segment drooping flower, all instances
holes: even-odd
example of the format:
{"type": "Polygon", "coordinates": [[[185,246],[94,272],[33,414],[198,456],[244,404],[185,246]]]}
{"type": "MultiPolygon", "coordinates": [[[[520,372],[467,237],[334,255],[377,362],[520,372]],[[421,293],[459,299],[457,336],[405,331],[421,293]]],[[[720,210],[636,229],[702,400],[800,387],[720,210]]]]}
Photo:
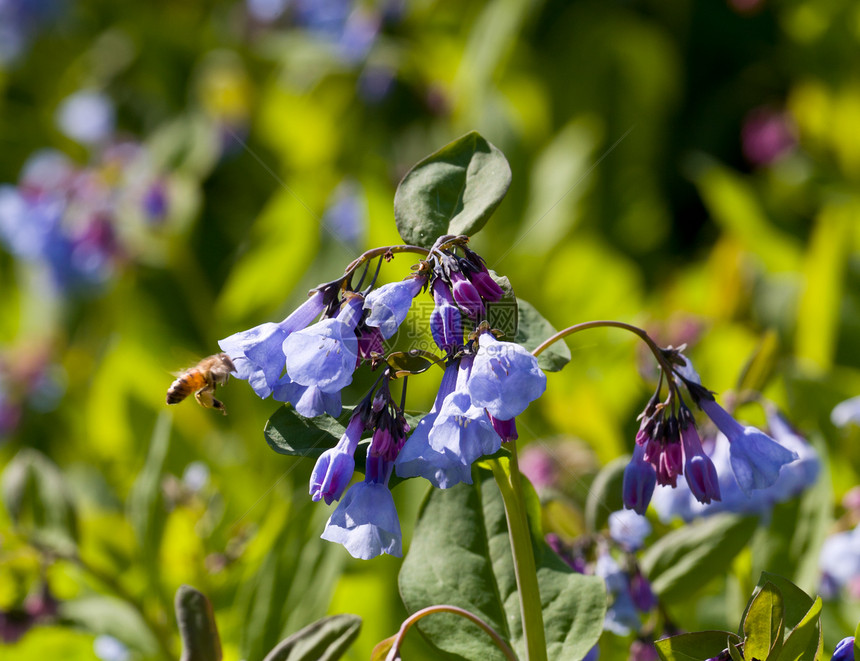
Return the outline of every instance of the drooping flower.
{"type": "Polygon", "coordinates": [[[860,587],[860,524],[852,530],[844,531],[830,535],[823,544],[819,556],[819,567],[822,576],[821,589],[822,596],[829,599],[838,598],[842,588],[855,588],[860,587]]]}
{"type": "Polygon", "coordinates": [[[767,412],[768,427],[774,439],[784,447],[798,455],[797,460],[783,467],[776,481],[768,490],[768,496],[775,502],[783,502],[795,496],[815,483],[820,472],[820,463],[818,455],[814,447],[797,433],[775,407],[768,407],[767,412]]]}
{"type": "Polygon", "coordinates": [[[319,457],[311,474],[309,492],[314,502],[324,499],[327,504],[340,499],[351,479],[355,468],[354,454],[365,427],[360,406],[352,416],[343,435],[335,447],[327,450],[319,457]]]}
{"type": "Polygon", "coordinates": [[[329,519],[321,536],[325,540],[342,544],[351,555],[358,559],[370,559],[381,554],[402,557],[402,542],[400,525],[392,495],[387,485],[393,465],[380,457],[368,457],[365,481],[353,485],[347,492],[329,519]]]}
{"type": "Polygon", "coordinates": [[[658,476],[654,468],[645,458],[645,445],[635,444],[632,459],[625,468],[623,477],[622,496],[625,507],[634,511],[643,516],[653,495],[658,476]]]}
{"type": "Polygon", "coordinates": [[[304,417],[311,418],[324,414],[335,417],[339,416],[342,410],[341,391],[331,393],[323,391],[319,386],[303,386],[290,380],[287,375],[283,375],[275,384],[272,389],[272,397],[277,401],[287,402],[291,403],[297,412],[304,417]]]}
{"type": "Polygon", "coordinates": [[[798,458],[796,453],[785,448],[761,431],[753,427],[741,425],[713,399],[701,399],[699,404],[702,409],[728,439],[730,443],[731,465],[739,486],[748,497],[753,489],[764,489],[774,484],[779,476],[780,469],[798,458]]]}
{"type": "Polygon", "coordinates": [[[455,303],[449,286],[441,278],[437,278],[433,281],[432,288],[435,306],[430,318],[430,329],[435,342],[439,348],[446,352],[452,351],[459,348],[463,345],[463,329],[460,311],[455,303]]]}
{"type": "Polygon", "coordinates": [[[453,297],[458,306],[471,318],[475,318],[485,312],[485,308],[479,292],[471,282],[461,273],[457,271],[452,271],[450,275],[453,297]]]}
{"type": "Polygon", "coordinates": [[[401,449],[395,461],[395,468],[398,476],[405,478],[410,477],[423,477],[439,488],[448,488],[462,482],[471,483],[471,463],[464,463],[459,452],[447,448],[435,449],[430,444],[429,437],[445,400],[455,391],[459,367],[457,361],[452,361],[446,368],[433,406],[430,412],[422,418],[401,449]]]}
{"type": "Polygon", "coordinates": [[[426,278],[422,276],[413,276],[399,282],[385,284],[370,292],[365,299],[364,308],[371,310],[365,321],[366,326],[378,327],[384,339],[390,339],[395,333],[406,317],[414,299],[426,283],[426,278]]]}
{"type": "Polygon", "coordinates": [[[363,301],[360,296],[353,296],[343,307],[336,318],[325,319],[313,325],[290,334],[283,342],[283,352],[286,356],[286,366],[287,374],[292,381],[304,386],[318,386],[322,391],[332,393],[341,390],[352,382],[353,374],[357,363],[358,343],[355,330],[361,315],[363,301]]]}
{"type": "Polygon", "coordinates": [[[515,418],[511,418],[510,420],[501,420],[497,419],[492,416],[488,416],[492,425],[497,434],[500,436],[503,442],[508,442],[518,439],[518,435],[515,418]]]}
{"type": "Polygon", "coordinates": [[[499,420],[510,420],[523,412],[530,403],[542,395],[546,387],[546,376],[539,367],[537,360],[528,350],[516,343],[498,341],[490,331],[483,331],[478,338],[479,346],[468,382],[468,391],[473,405],[485,408],[490,415],[499,420]]]}
{"type": "Polygon", "coordinates": [[[838,427],[845,427],[852,423],[856,425],[860,425],[860,395],[841,402],[834,407],[831,413],[831,420],[834,425],[838,427]]]}
{"type": "Polygon", "coordinates": [[[324,309],[324,293],[318,289],[301,305],[280,323],[268,322],[244,331],[239,332],[219,341],[220,348],[229,355],[236,369],[237,378],[247,380],[259,397],[266,398],[271,394],[274,387],[278,383],[285,368],[284,342],[291,334],[304,328],[324,309]]]}
{"type": "Polygon", "coordinates": [[[718,475],[713,462],[704,452],[696,427],[689,409],[683,408],[680,422],[681,428],[681,437],[685,461],[684,472],[688,484],[692,493],[697,500],[706,504],[714,500],[721,500],[718,475]]]}
{"type": "Polygon", "coordinates": [[[638,631],[641,626],[641,618],[629,590],[629,580],[627,575],[607,551],[603,550],[598,556],[594,571],[595,575],[603,578],[612,601],[607,609],[604,621],[604,629],[621,636],[627,636],[631,630],[638,631]]]}

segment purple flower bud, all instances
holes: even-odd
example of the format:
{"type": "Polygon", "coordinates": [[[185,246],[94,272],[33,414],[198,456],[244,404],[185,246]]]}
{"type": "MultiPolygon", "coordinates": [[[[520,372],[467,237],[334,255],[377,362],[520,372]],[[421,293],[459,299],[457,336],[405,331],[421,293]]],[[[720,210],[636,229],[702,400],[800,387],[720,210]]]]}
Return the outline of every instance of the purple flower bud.
{"type": "Polygon", "coordinates": [[[430,318],[430,329],[435,342],[439,348],[446,352],[450,352],[463,346],[463,329],[460,311],[455,304],[450,287],[440,278],[436,278],[433,282],[432,288],[435,306],[430,318]]]}
{"type": "Polygon", "coordinates": [[[351,479],[355,469],[354,453],[365,427],[359,415],[353,414],[343,435],[335,447],[325,451],[318,459],[312,472],[309,492],[314,502],[324,499],[327,504],[340,499],[351,479]]]}
{"type": "Polygon", "coordinates": [[[653,643],[640,639],[632,641],[629,653],[628,661],[659,661],[659,656],[653,643]]]}
{"type": "Polygon", "coordinates": [[[492,425],[497,434],[500,436],[503,442],[509,442],[518,438],[518,434],[516,426],[516,419],[512,418],[509,420],[499,420],[490,415],[489,417],[492,425]]]}
{"type": "Polygon", "coordinates": [[[639,611],[646,613],[656,608],[658,603],[655,595],[648,580],[641,572],[637,570],[630,577],[629,581],[631,598],[639,611]]]}
{"type": "Polygon", "coordinates": [[[699,502],[707,504],[714,500],[721,501],[718,476],[713,461],[704,452],[701,442],[691,415],[687,412],[687,416],[682,417],[681,426],[682,424],[681,435],[685,460],[685,477],[692,493],[699,502]]]}
{"type": "Polygon", "coordinates": [[[479,293],[473,284],[460,272],[452,271],[450,275],[454,299],[460,308],[466,312],[469,317],[475,318],[479,315],[484,313],[485,309],[479,293]]]}
{"type": "Polygon", "coordinates": [[[495,282],[484,266],[484,270],[470,274],[469,278],[472,283],[482,298],[487,302],[494,302],[498,301],[504,296],[504,292],[501,287],[495,282]]]}
{"type": "Polygon", "coordinates": [[[644,515],[655,489],[657,478],[655,468],[644,458],[645,448],[637,443],[634,447],[632,459],[625,469],[623,479],[622,496],[625,508],[631,509],[639,514],[644,515]]]}
{"type": "Polygon", "coordinates": [[[855,638],[853,636],[844,638],[837,644],[832,657],[831,656],[831,661],[854,661],[855,657],[854,652],[854,644],[855,638]]]}
{"type": "Polygon", "coordinates": [[[358,354],[359,360],[363,359],[368,360],[372,359],[372,354],[384,354],[383,335],[378,328],[370,327],[365,327],[358,336],[358,354]]]}

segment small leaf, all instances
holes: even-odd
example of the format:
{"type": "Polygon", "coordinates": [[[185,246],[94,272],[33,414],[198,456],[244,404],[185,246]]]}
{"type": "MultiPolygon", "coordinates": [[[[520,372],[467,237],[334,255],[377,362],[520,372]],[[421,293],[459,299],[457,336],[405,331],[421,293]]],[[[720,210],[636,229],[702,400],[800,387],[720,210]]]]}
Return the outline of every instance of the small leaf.
{"type": "Polygon", "coordinates": [[[181,661],[220,661],[222,657],[221,644],[210,602],[202,593],[187,585],[181,585],[177,591],[175,599],[175,607],[177,619],[183,646],[181,661]]]}
{"type": "Polygon", "coordinates": [[[744,517],[728,514],[719,514],[671,532],[652,545],[642,557],[642,567],[651,582],[654,590],[662,600],[673,601],[691,596],[712,578],[724,574],[737,554],[741,551],[753,534],[758,524],[758,517],[744,517]]]}
{"type": "MultiPolygon", "coordinates": [[[[518,320],[516,341],[531,351],[544,341],[556,333],[557,331],[529,302],[517,298],[518,306],[518,320]]],[[[571,354],[566,342],[562,339],[552,345],[540,354],[538,361],[539,366],[545,371],[553,372],[561,370],[571,359],[571,354]]]]}
{"type": "Polygon", "coordinates": [[[706,658],[715,657],[726,648],[727,636],[731,640],[740,641],[734,634],[722,631],[703,631],[694,633],[686,633],[655,641],[654,644],[660,657],[664,661],[700,661],[706,658]]]}
{"type": "Polygon", "coordinates": [[[264,661],[335,661],[341,658],[358,635],[361,627],[361,617],[349,614],[342,614],[324,618],[291,635],[280,643],[265,657],[264,661]]]}
{"type": "Polygon", "coordinates": [[[479,134],[473,131],[455,140],[416,164],[405,176],[398,186],[394,200],[394,211],[397,228],[404,242],[430,248],[437,238],[447,234],[471,236],[480,230],[505,196],[511,181],[510,167],[503,154],[479,134]]]}
{"type": "Polygon", "coordinates": [[[346,430],[346,427],[355,407],[344,407],[342,414],[337,419],[326,414],[311,418],[302,417],[290,406],[285,406],[279,408],[268,420],[264,429],[264,434],[270,447],[278,453],[295,456],[318,457],[326,450],[334,446],[346,430]]]}
{"type": "Polygon", "coordinates": [[[776,659],[782,646],[784,631],[783,606],[783,597],[779,590],[773,583],[767,582],[752,599],[742,624],[744,639],[744,648],[745,656],[764,660],[776,659]]]}
{"type": "MultiPolygon", "coordinates": [[[[784,623],[786,628],[790,629],[796,626],[807,614],[813,603],[813,599],[790,581],[781,576],[767,572],[762,572],[755,591],[754,596],[766,583],[771,583],[777,587],[782,595],[784,610],[784,623]]],[[[742,617],[745,618],[751,604],[748,604],[742,617]]]]}
{"type": "Polygon", "coordinates": [[[610,514],[623,508],[622,489],[624,471],[631,457],[626,456],[615,459],[602,468],[593,481],[589,489],[585,510],[586,526],[590,532],[596,532],[606,526],[610,514]]]}
{"type": "Polygon", "coordinates": [[[420,374],[430,369],[433,365],[438,364],[441,359],[431,353],[415,349],[408,352],[393,352],[388,356],[387,361],[388,365],[395,371],[398,377],[404,376],[408,374],[420,374]]]}
{"type": "MultiPolygon", "coordinates": [[[[732,643],[730,638],[727,642],[727,648],[730,654],[732,661],[745,661],[743,655],[739,649],[738,645],[732,643]]],[[[755,661],[755,657],[751,657],[751,661],[755,661]]]]}
{"type": "Polygon", "coordinates": [[[811,661],[820,658],[822,639],[820,616],[823,602],[820,597],[817,597],[805,615],[789,634],[778,657],[778,661],[811,661]]]}

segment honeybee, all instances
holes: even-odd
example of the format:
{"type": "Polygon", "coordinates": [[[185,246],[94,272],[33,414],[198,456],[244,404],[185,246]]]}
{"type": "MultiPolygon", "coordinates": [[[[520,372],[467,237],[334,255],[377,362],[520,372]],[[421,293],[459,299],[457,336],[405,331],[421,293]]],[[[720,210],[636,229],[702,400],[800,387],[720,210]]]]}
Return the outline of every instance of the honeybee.
{"type": "Polygon", "coordinates": [[[226,416],[226,409],[223,403],[214,397],[216,386],[226,384],[230,373],[235,371],[235,367],[229,356],[225,352],[203,358],[197,365],[180,373],[167,391],[166,404],[175,404],[180,402],[193,392],[198,403],[205,408],[213,408],[219,410],[226,416]]]}

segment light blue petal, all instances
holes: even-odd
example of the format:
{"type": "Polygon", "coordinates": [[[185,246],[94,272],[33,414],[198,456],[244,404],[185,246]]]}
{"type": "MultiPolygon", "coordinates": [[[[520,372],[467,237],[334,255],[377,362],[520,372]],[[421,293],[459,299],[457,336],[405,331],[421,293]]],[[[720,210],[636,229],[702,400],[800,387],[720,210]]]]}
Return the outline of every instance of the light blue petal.
{"type": "Polygon", "coordinates": [[[402,556],[402,546],[400,524],[391,493],[385,484],[362,482],[351,487],[329,519],[321,536],[325,540],[342,544],[353,557],[360,559],[370,559],[381,554],[402,556]]]}
{"type": "Polygon", "coordinates": [[[357,360],[358,343],[354,330],[345,323],[337,319],[326,319],[305,329],[293,333],[284,341],[283,348],[286,355],[286,366],[289,377],[301,385],[318,387],[323,391],[331,393],[341,390],[351,383],[357,360]]]}

